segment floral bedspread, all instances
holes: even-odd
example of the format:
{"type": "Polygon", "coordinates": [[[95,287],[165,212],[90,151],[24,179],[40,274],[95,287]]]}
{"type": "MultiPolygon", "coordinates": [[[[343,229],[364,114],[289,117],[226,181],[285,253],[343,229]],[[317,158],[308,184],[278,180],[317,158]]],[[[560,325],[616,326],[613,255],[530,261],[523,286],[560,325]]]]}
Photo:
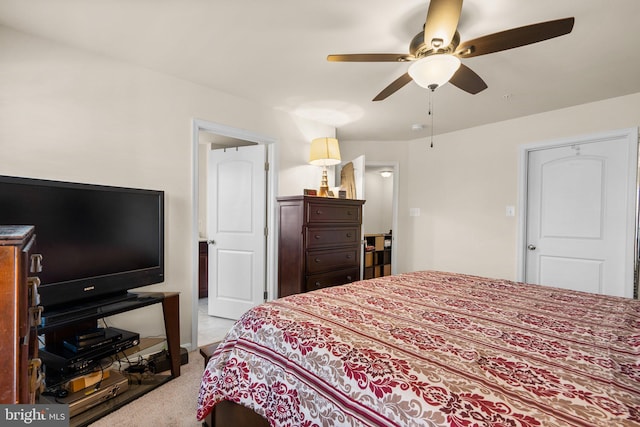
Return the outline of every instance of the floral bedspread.
{"type": "Polygon", "coordinates": [[[286,297],[251,309],[239,320],[216,351],[203,374],[198,401],[197,419],[203,419],[217,402],[224,399],[245,405],[267,418],[272,426],[507,426],[511,427],[554,426],[640,426],[640,301],[458,274],[427,271],[373,279],[286,297]]]}

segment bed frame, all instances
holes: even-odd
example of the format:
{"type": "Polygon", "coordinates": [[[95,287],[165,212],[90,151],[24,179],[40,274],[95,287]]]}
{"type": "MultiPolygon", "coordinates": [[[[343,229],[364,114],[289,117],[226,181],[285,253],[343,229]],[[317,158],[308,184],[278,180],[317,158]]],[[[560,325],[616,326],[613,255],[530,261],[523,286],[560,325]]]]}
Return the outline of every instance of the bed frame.
{"type": "Polygon", "coordinates": [[[203,424],[209,427],[223,427],[227,426],[242,427],[269,427],[269,423],[265,418],[248,408],[234,402],[226,401],[222,401],[217,404],[209,415],[205,420],[203,424]]]}

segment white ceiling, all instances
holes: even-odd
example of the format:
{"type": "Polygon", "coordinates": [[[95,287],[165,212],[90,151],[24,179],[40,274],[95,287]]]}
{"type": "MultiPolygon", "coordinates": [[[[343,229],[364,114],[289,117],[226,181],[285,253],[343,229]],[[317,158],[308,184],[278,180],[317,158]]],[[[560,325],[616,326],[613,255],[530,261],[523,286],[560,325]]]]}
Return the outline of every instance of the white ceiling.
{"type": "MultiPolygon", "coordinates": [[[[407,63],[328,63],[325,56],[334,53],[407,53],[410,41],[422,28],[428,7],[428,1],[339,0],[0,0],[0,23],[5,26],[134,63],[269,106],[275,107],[336,126],[339,138],[361,140],[404,140],[429,135],[428,91],[412,82],[386,100],[374,103],[370,99],[407,70],[407,63]],[[425,124],[423,131],[411,131],[411,124],[425,124]]],[[[640,0],[465,0],[459,27],[462,41],[531,23],[575,16],[575,27],[569,35],[508,51],[462,60],[488,83],[488,89],[474,96],[447,84],[435,91],[433,101],[436,134],[627,94],[640,92],[640,0]]]]}

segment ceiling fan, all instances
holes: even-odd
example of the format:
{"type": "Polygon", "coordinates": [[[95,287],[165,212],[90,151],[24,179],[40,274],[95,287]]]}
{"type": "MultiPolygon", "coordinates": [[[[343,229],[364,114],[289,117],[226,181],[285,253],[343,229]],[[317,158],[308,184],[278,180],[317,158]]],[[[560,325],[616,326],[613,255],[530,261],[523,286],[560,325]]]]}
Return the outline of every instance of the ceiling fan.
{"type": "Polygon", "coordinates": [[[373,53],[369,54],[329,54],[326,60],[336,62],[412,62],[407,72],[394,81],[379,93],[372,101],[379,101],[385,99],[413,80],[420,86],[433,90],[447,82],[471,94],[476,94],[487,88],[486,83],[471,69],[460,62],[460,58],[468,58],[506,50],[539,42],[570,33],[574,24],[574,17],[542,22],[487,35],[461,43],[457,27],[461,12],[463,0],[431,0],[423,30],[415,36],[411,42],[408,54],[373,53]]]}

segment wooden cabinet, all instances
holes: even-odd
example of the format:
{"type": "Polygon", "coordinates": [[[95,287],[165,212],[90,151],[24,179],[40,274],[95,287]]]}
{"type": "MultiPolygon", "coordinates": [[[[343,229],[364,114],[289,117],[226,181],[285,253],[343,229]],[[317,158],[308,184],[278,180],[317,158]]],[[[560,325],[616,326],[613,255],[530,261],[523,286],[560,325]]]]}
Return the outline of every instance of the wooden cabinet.
{"type": "Polygon", "coordinates": [[[365,240],[364,270],[363,275],[364,279],[368,279],[391,275],[391,262],[392,240],[391,234],[367,234],[365,240]]]}
{"type": "Polygon", "coordinates": [[[278,216],[279,226],[278,249],[278,293],[279,297],[352,282],[360,279],[361,229],[363,200],[340,199],[305,196],[278,197],[278,216]]]}
{"type": "Polygon", "coordinates": [[[199,267],[198,284],[198,288],[199,298],[208,298],[208,243],[205,241],[199,241],[199,267]]]}
{"type": "Polygon", "coordinates": [[[38,349],[35,328],[31,321],[31,314],[37,321],[37,280],[35,276],[30,277],[31,273],[39,272],[39,263],[38,255],[32,254],[35,244],[34,228],[29,226],[0,226],[0,314],[0,352],[3,356],[4,362],[3,373],[0,377],[0,404],[35,403],[35,393],[40,381],[39,364],[35,365],[38,349]],[[30,379],[33,375],[33,386],[30,390],[30,379]]]}

